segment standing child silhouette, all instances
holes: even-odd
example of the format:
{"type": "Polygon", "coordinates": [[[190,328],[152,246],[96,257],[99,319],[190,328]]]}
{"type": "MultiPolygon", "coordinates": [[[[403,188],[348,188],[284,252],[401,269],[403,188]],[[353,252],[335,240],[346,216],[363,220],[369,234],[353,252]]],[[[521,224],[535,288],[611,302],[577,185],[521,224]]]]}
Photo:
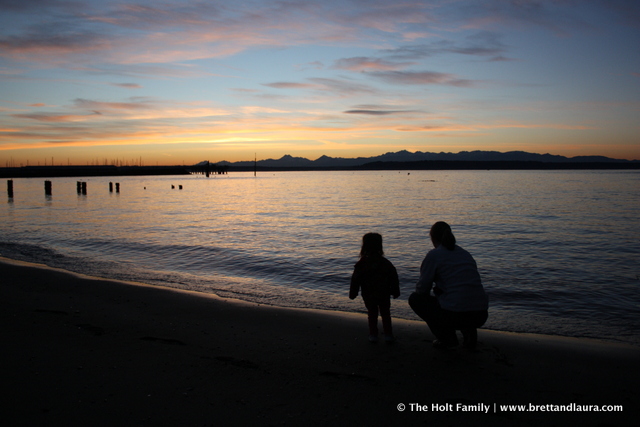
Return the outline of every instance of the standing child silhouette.
{"type": "Polygon", "coordinates": [[[359,261],[355,265],[350,287],[349,298],[353,300],[357,297],[360,290],[366,308],[368,312],[369,336],[369,342],[378,342],[378,313],[381,316],[385,341],[390,342],[394,341],[390,311],[390,295],[395,299],[400,295],[398,275],[396,269],[391,262],[384,257],[381,234],[376,233],[368,233],[363,236],[359,261]]]}

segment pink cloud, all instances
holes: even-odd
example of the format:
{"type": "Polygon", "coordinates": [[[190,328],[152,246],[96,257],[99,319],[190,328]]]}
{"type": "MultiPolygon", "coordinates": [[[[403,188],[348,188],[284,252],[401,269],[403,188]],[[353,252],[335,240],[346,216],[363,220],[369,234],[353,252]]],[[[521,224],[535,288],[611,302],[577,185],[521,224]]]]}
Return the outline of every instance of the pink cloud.
{"type": "Polygon", "coordinates": [[[142,88],[142,86],[138,84],[132,83],[111,83],[112,86],[114,86],[131,89],[137,89],[142,88]]]}
{"type": "Polygon", "coordinates": [[[136,102],[107,102],[95,101],[83,99],[75,99],[74,104],[78,107],[93,110],[132,110],[149,109],[154,107],[151,103],[142,101],[136,102]]]}
{"type": "Polygon", "coordinates": [[[475,85],[474,81],[459,78],[453,74],[427,71],[420,72],[398,71],[386,71],[384,72],[373,72],[369,74],[388,83],[412,85],[444,85],[460,87],[471,87],[475,85]]]}
{"type": "Polygon", "coordinates": [[[343,69],[353,71],[362,71],[373,70],[386,71],[402,69],[413,64],[412,62],[402,62],[398,63],[377,58],[361,57],[355,57],[351,58],[345,58],[336,60],[332,68],[339,69],[343,69]]]}
{"type": "Polygon", "coordinates": [[[303,83],[289,82],[275,82],[273,83],[264,84],[264,86],[280,89],[298,89],[313,88],[317,88],[318,86],[314,84],[303,83]]]}
{"type": "Polygon", "coordinates": [[[85,115],[64,114],[50,113],[43,113],[21,114],[15,114],[11,116],[15,118],[28,119],[45,122],[52,122],[56,123],[61,122],[72,122],[83,121],[87,119],[91,116],[100,115],[100,112],[93,112],[93,114],[85,115]]]}

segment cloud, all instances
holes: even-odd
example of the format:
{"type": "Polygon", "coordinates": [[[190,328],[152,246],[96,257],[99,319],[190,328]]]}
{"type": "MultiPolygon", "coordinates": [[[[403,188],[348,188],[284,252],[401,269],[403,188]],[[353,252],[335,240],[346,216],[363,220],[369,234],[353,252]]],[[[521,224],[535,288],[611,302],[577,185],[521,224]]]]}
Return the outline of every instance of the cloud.
{"type": "Polygon", "coordinates": [[[409,85],[443,85],[459,87],[472,87],[476,85],[477,81],[462,79],[452,74],[428,71],[415,72],[411,71],[387,71],[385,72],[372,72],[368,74],[387,83],[409,85]]]}
{"type": "Polygon", "coordinates": [[[179,78],[198,78],[214,75],[182,64],[153,65],[133,64],[123,64],[111,63],[109,64],[99,64],[85,65],[69,64],[68,68],[73,70],[96,75],[112,75],[130,78],[137,78],[146,77],[166,79],[179,78]]]}
{"type": "Polygon", "coordinates": [[[400,114],[417,113],[421,113],[421,111],[415,110],[392,110],[376,108],[366,108],[366,106],[361,106],[361,108],[356,108],[349,110],[344,111],[343,113],[348,114],[362,115],[381,116],[393,115],[400,114]]]}
{"type": "Polygon", "coordinates": [[[83,121],[87,120],[91,116],[100,115],[100,113],[95,110],[92,114],[86,115],[63,114],[53,113],[42,113],[20,114],[14,114],[10,116],[21,119],[29,119],[44,122],[72,122],[83,121]]]}
{"type": "Polygon", "coordinates": [[[51,8],[65,7],[69,5],[67,2],[54,0],[0,0],[0,12],[22,12],[36,9],[40,11],[45,11],[51,8]]]}
{"type": "MultiPolygon", "coordinates": [[[[231,5],[223,1],[200,2],[151,2],[139,1],[135,3],[107,2],[67,2],[52,0],[43,2],[24,1],[28,6],[4,7],[8,19],[18,16],[10,30],[0,31],[0,52],[24,60],[60,65],[65,63],[86,61],[71,61],[75,56],[92,54],[97,61],[120,64],[165,63],[231,56],[255,47],[268,48],[319,44],[333,46],[356,43],[361,47],[380,43],[379,32],[415,37],[426,32],[420,26],[430,20],[429,6],[416,3],[360,2],[309,2],[297,0],[282,2],[242,2],[231,5]],[[415,25],[421,30],[408,29],[415,25]]],[[[307,65],[315,68],[323,66],[317,61],[307,65]]],[[[18,4],[4,1],[0,6],[18,4]]]]}
{"type": "Polygon", "coordinates": [[[276,82],[272,83],[262,84],[265,86],[278,89],[299,89],[316,88],[319,86],[315,84],[304,83],[290,82],[276,82]]]}
{"type": "Polygon", "coordinates": [[[502,0],[484,0],[461,4],[458,10],[458,14],[468,28],[485,28],[500,25],[520,28],[530,26],[535,26],[549,30],[559,36],[568,36],[571,30],[581,30],[592,29],[591,25],[581,18],[581,8],[592,6],[587,2],[568,0],[555,1],[531,0],[506,1],[502,0]]]}
{"type": "Polygon", "coordinates": [[[290,82],[277,82],[262,84],[265,86],[278,89],[312,89],[323,92],[329,92],[341,95],[342,96],[358,94],[371,94],[377,92],[374,88],[368,85],[344,79],[326,78],[315,77],[307,79],[310,83],[290,82]]]}
{"type": "Polygon", "coordinates": [[[79,99],[74,100],[74,105],[81,108],[93,110],[136,110],[145,109],[143,110],[154,108],[149,99],[143,98],[138,98],[138,100],[134,102],[103,102],[77,98],[79,99]]]}
{"type": "Polygon", "coordinates": [[[382,53],[396,59],[405,59],[416,60],[444,54],[455,54],[482,57],[488,58],[492,60],[498,57],[504,57],[509,48],[501,41],[501,36],[495,32],[487,31],[481,31],[467,36],[463,41],[445,40],[440,40],[427,44],[407,45],[392,49],[383,50],[382,53]]]}
{"type": "Polygon", "coordinates": [[[323,90],[328,90],[342,95],[365,94],[372,94],[377,92],[374,88],[368,85],[354,82],[350,80],[327,78],[310,78],[309,80],[319,85],[321,85],[323,90]]]}
{"type": "Polygon", "coordinates": [[[259,93],[260,91],[256,89],[238,88],[232,88],[229,90],[240,93],[245,93],[252,94],[259,93]]]}
{"type": "Polygon", "coordinates": [[[402,2],[374,1],[356,1],[349,3],[342,1],[332,5],[326,5],[332,8],[331,14],[326,15],[343,25],[352,27],[357,26],[385,33],[400,33],[408,26],[412,24],[420,26],[434,21],[434,15],[430,12],[433,6],[426,2],[402,2]],[[340,14],[334,12],[334,10],[341,10],[340,14]]]}
{"type": "Polygon", "coordinates": [[[310,69],[321,70],[325,68],[324,64],[320,61],[314,61],[304,64],[296,65],[296,69],[303,71],[310,69]]]}
{"type": "Polygon", "coordinates": [[[336,60],[331,68],[353,71],[361,71],[376,70],[385,71],[403,69],[415,63],[411,62],[403,62],[399,63],[377,58],[365,57],[353,57],[351,58],[344,58],[336,60]]]}
{"type": "Polygon", "coordinates": [[[64,23],[46,23],[32,26],[19,34],[4,35],[0,37],[0,53],[23,60],[28,59],[42,58],[49,62],[62,62],[61,56],[72,54],[83,54],[107,50],[112,47],[113,36],[107,36],[98,32],[81,28],[75,25],[64,23]]]}
{"type": "Polygon", "coordinates": [[[138,84],[132,83],[109,83],[113,86],[125,88],[130,89],[137,89],[142,88],[142,86],[138,84]]]}
{"type": "Polygon", "coordinates": [[[622,23],[636,28],[640,28],[640,3],[636,1],[620,0],[600,0],[599,2],[603,7],[611,9],[617,16],[622,23]]]}
{"type": "Polygon", "coordinates": [[[192,3],[185,2],[181,3],[154,3],[150,5],[127,3],[117,4],[114,8],[101,12],[96,12],[88,16],[93,21],[105,23],[124,28],[155,30],[159,28],[176,28],[184,25],[199,26],[205,25],[221,16],[221,9],[212,3],[202,2],[192,3]]]}

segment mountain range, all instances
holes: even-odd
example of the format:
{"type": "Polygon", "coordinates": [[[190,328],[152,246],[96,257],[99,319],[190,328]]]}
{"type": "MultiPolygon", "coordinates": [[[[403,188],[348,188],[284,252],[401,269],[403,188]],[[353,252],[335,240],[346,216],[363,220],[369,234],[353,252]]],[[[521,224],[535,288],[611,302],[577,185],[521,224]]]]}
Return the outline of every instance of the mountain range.
{"type": "Polygon", "coordinates": [[[640,160],[623,160],[600,156],[579,156],[570,158],[558,155],[529,153],[521,151],[502,152],[492,151],[464,151],[457,153],[435,153],[418,151],[413,153],[406,150],[395,152],[389,152],[382,155],[371,157],[346,158],[332,157],[324,155],[315,160],[285,155],[279,159],[270,159],[255,161],[243,161],[233,162],[223,161],[216,163],[220,166],[227,166],[237,168],[251,168],[255,166],[267,168],[345,168],[358,167],[373,163],[386,162],[400,163],[438,161],[443,162],[530,162],[553,163],[640,163],[640,160]]]}

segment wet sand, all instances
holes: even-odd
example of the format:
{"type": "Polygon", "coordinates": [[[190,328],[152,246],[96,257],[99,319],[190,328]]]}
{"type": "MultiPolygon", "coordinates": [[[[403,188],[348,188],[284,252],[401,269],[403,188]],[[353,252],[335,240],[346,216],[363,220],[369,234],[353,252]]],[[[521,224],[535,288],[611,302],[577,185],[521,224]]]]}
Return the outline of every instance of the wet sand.
{"type": "Polygon", "coordinates": [[[2,317],[0,362],[1,418],[11,425],[169,425],[194,426],[251,424],[256,426],[299,425],[483,425],[500,426],[523,425],[639,425],[640,348],[603,341],[479,330],[479,347],[474,353],[461,348],[449,351],[431,348],[432,336],[423,322],[393,319],[397,343],[368,343],[366,315],[272,307],[177,290],[87,277],[49,268],[0,258],[0,313],[2,317]],[[578,411],[586,407],[559,408],[568,405],[622,405],[623,412],[578,411]],[[501,410],[500,405],[545,405],[534,412],[501,410]]]}

